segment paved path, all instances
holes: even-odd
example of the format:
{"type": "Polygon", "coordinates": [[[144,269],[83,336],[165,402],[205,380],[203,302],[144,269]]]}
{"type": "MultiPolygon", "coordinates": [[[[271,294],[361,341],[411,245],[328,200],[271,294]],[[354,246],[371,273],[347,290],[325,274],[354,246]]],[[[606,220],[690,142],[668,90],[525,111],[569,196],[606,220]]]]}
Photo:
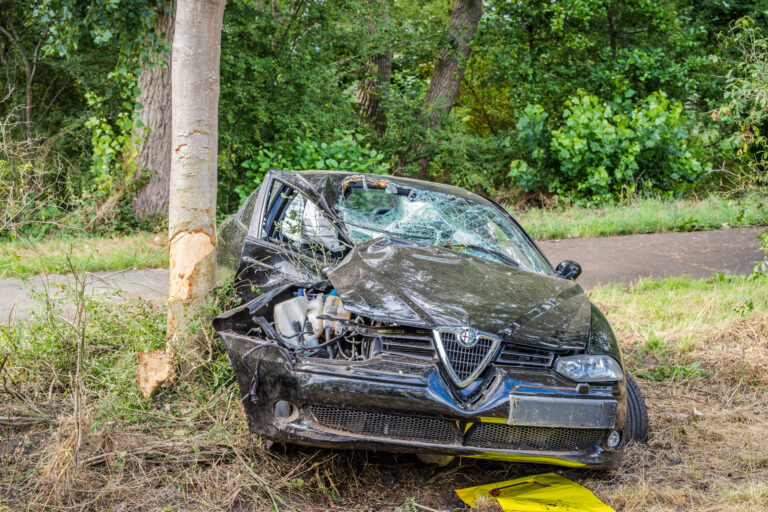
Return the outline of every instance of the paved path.
{"type": "Polygon", "coordinates": [[[565,259],[575,260],[582,265],[583,272],[578,281],[586,290],[600,284],[614,282],[631,282],[640,277],[654,276],[663,277],[686,274],[698,277],[708,277],[715,273],[745,274],[751,271],[757,261],[763,260],[757,237],[766,228],[744,228],[702,232],[648,234],[597,238],[582,238],[540,242],[539,246],[554,265],[565,259]]]}
{"type": "MultiPolygon", "coordinates": [[[[565,259],[575,260],[583,266],[583,275],[577,280],[586,290],[600,283],[621,282],[629,283],[640,277],[651,276],[668,276],[686,274],[698,277],[707,277],[719,272],[735,274],[748,273],[762,256],[757,238],[764,228],[747,228],[705,232],[652,234],[597,238],[584,238],[539,242],[540,247],[554,265],[565,259]]],[[[89,293],[103,294],[110,300],[121,300],[121,297],[140,296],[150,300],[165,301],[168,290],[168,273],[166,269],[147,269],[118,272],[100,272],[88,275],[87,289],[89,293]]],[[[58,289],[58,283],[73,285],[71,276],[61,275],[36,276],[25,283],[18,279],[0,279],[0,321],[6,322],[11,312],[16,318],[26,316],[35,303],[29,296],[31,290],[58,289]]]]}

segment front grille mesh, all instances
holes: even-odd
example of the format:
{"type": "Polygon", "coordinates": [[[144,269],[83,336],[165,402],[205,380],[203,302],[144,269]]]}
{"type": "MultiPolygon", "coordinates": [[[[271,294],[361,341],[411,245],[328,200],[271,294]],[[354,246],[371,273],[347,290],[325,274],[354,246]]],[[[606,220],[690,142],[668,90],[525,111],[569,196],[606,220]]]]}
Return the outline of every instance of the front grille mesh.
{"type": "Polygon", "coordinates": [[[606,430],[525,426],[487,423],[480,423],[471,428],[466,437],[465,444],[469,446],[503,449],[567,451],[585,450],[601,442],[606,434],[606,430]]]}
{"type": "Polygon", "coordinates": [[[382,351],[388,353],[432,359],[435,355],[435,351],[431,335],[421,336],[412,335],[407,337],[403,336],[381,336],[382,351]]]}
{"type": "Polygon", "coordinates": [[[588,449],[602,442],[608,431],[601,429],[587,429],[525,426],[489,423],[477,423],[463,436],[456,422],[448,420],[363,411],[321,406],[309,406],[309,410],[318,425],[340,431],[367,437],[377,437],[440,444],[456,444],[479,448],[488,448],[510,450],[578,451],[588,449]]]}
{"type": "Polygon", "coordinates": [[[459,432],[456,422],[438,419],[351,410],[321,406],[311,406],[310,411],[320,425],[334,429],[367,436],[384,437],[416,441],[453,444],[459,441],[459,432]]]}
{"type": "Polygon", "coordinates": [[[440,336],[447,358],[459,379],[464,380],[470,377],[481,363],[494,343],[494,339],[484,336],[479,336],[475,345],[471,347],[465,347],[459,344],[455,333],[447,331],[441,331],[440,336]]]}
{"type": "Polygon", "coordinates": [[[549,351],[533,349],[533,348],[517,346],[508,343],[504,343],[496,361],[499,364],[548,367],[551,367],[554,357],[554,353],[549,351]]]}

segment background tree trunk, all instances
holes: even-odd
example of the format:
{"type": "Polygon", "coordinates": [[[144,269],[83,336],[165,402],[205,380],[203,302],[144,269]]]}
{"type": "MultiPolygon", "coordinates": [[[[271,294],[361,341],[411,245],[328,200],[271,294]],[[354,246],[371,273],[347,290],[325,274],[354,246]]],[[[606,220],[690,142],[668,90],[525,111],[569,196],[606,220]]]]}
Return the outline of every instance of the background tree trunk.
{"type": "MultiPolygon", "coordinates": [[[[470,54],[471,49],[469,42],[473,37],[482,14],[482,0],[455,0],[449,24],[449,32],[452,41],[450,47],[441,50],[440,55],[436,63],[424,100],[424,125],[428,131],[433,130],[437,127],[441,117],[449,114],[458,94],[460,85],[463,79],[465,71],[464,64],[470,54]]],[[[420,160],[419,177],[423,179],[430,162],[428,155],[420,160]]],[[[423,143],[416,149],[420,154],[427,149],[423,143]]]]}
{"type": "Polygon", "coordinates": [[[222,23],[225,0],[178,0],[172,58],[173,97],[172,102],[172,148],[169,207],[170,272],[167,332],[168,347],[180,353],[183,372],[193,368],[195,357],[204,354],[202,331],[194,334],[189,330],[192,320],[204,322],[202,306],[209,302],[215,282],[215,214],[216,210],[218,109],[220,82],[219,71],[222,23]]]}
{"type": "MultiPolygon", "coordinates": [[[[143,63],[138,82],[140,93],[138,101],[142,106],[139,117],[145,128],[139,130],[139,136],[143,140],[135,161],[137,168],[137,179],[145,172],[150,172],[149,180],[137,192],[134,198],[132,208],[134,214],[138,219],[167,214],[171,160],[171,126],[172,122],[171,107],[171,60],[169,55],[162,53],[155,57],[152,68],[148,63],[143,63]]],[[[156,30],[166,43],[172,43],[174,34],[174,15],[171,9],[158,14],[156,30]]]]}
{"type": "MultiPolygon", "coordinates": [[[[357,82],[356,100],[367,120],[380,135],[385,133],[387,124],[386,113],[382,105],[382,99],[391,82],[392,68],[392,58],[390,50],[386,50],[382,54],[376,55],[366,60],[362,68],[362,78],[357,82]]],[[[389,20],[389,14],[384,0],[368,0],[370,4],[379,3],[381,11],[381,21],[386,24],[389,20]]],[[[368,19],[369,28],[367,32],[372,36],[378,31],[376,21],[368,19]]]]}

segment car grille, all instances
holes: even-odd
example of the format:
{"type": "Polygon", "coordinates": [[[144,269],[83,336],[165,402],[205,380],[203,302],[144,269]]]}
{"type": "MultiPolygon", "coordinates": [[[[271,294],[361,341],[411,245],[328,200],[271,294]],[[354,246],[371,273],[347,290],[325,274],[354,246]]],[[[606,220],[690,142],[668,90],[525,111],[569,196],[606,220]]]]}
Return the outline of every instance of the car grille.
{"type": "Polygon", "coordinates": [[[551,367],[554,357],[554,353],[547,351],[518,346],[512,344],[504,343],[500,352],[496,360],[497,364],[547,367],[551,367]]]}
{"type": "Polygon", "coordinates": [[[494,339],[480,335],[475,345],[471,347],[465,347],[460,345],[454,332],[446,331],[440,331],[439,335],[447,358],[454,371],[460,380],[464,380],[470,377],[477,369],[493,346],[494,344],[494,339]]]}
{"type": "Polygon", "coordinates": [[[320,406],[311,406],[310,411],[318,423],[324,426],[338,430],[366,436],[384,437],[422,442],[456,444],[459,440],[459,432],[457,422],[439,419],[360,411],[320,406]]]}
{"type": "Polygon", "coordinates": [[[408,356],[413,356],[432,359],[435,355],[435,350],[431,335],[417,335],[413,335],[391,336],[381,336],[382,350],[383,352],[408,356]]]}
{"type": "Polygon", "coordinates": [[[309,406],[309,411],[318,425],[335,430],[365,437],[376,437],[436,444],[463,445],[470,447],[515,450],[578,451],[588,449],[600,443],[608,432],[602,429],[587,429],[525,426],[489,423],[478,423],[472,426],[463,436],[456,421],[354,410],[322,406],[309,406]]]}
{"type": "Polygon", "coordinates": [[[487,423],[475,424],[469,431],[465,441],[466,446],[471,446],[487,448],[530,450],[573,451],[582,450],[593,446],[601,442],[606,435],[606,431],[602,429],[585,429],[523,426],[487,423]]]}

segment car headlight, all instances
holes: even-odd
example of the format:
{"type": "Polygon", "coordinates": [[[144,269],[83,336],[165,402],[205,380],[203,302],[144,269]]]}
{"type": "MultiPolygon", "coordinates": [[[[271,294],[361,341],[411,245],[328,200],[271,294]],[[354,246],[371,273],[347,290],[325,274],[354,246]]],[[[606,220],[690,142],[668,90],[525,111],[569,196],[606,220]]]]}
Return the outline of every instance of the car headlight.
{"type": "Polygon", "coordinates": [[[620,365],[617,360],[610,356],[606,355],[576,355],[578,356],[562,357],[557,359],[554,367],[555,371],[572,380],[579,382],[592,382],[617,381],[623,379],[623,372],[620,365]]]}

